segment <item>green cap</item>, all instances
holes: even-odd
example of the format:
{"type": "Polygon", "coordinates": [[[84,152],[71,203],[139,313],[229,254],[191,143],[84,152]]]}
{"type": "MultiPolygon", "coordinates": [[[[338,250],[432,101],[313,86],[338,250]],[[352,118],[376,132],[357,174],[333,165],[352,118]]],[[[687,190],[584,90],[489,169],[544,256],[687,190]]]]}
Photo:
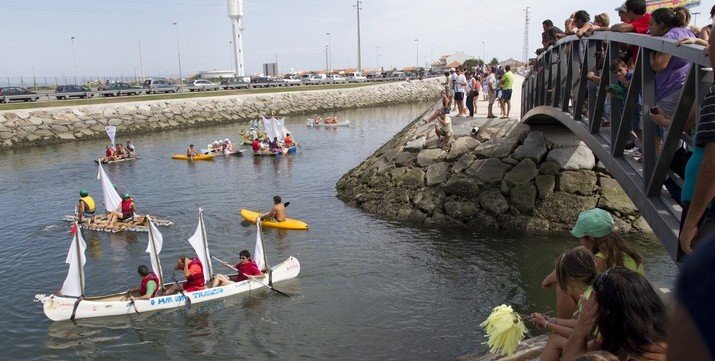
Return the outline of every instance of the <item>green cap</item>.
{"type": "Polygon", "coordinates": [[[129,193],[124,193],[122,197],[124,199],[130,198],[131,197],[129,193]]]}
{"type": "Polygon", "coordinates": [[[610,213],[604,210],[597,208],[595,208],[582,212],[579,217],[570,233],[575,237],[580,238],[586,236],[597,238],[603,237],[611,234],[614,228],[614,221],[610,213]]]}
{"type": "Polygon", "coordinates": [[[82,189],[79,193],[81,197],[84,197],[88,195],[88,192],[86,190],[82,189]]]}

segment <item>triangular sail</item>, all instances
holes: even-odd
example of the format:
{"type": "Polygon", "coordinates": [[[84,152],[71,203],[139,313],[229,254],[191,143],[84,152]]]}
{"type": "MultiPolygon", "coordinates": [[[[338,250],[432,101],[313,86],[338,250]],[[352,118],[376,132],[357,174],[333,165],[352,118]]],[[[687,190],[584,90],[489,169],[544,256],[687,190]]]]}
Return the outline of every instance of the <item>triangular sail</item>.
{"type": "Polygon", "coordinates": [[[121,198],[108,177],[103,168],[99,163],[97,179],[100,180],[102,189],[103,197],[103,202],[106,212],[112,212],[116,210],[119,206],[121,202],[121,198]]]}
{"type": "Polygon", "coordinates": [[[84,296],[84,272],[83,268],[86,262],[85,250],[87,246],[82,236],[81,231],[75,222],[76,231],[71,244],[67,255],[66,262],[69,266],[67,275],[60,292],[63,296],[80,297],[84,296]]]}
{"type": "Polygon", "coordinates": [[[257,232],[256,243],[254,251],[254,256],[253,258],[257,265],[259,270],[263,270],[267,269],[267,263],[263,246],[262,233],[261,231],[260,220],[256,221],[257,227],[257,232]]]}
{"type": "Polygon", "coordinates": [[[203,220],[202,209],[199,209],[199,222],[195,232],[188,240],[197,255],[203,266],[204,279],[208,282],[213,277],[213,272],[210,253],[208,248],[205,227],[203,220]]]}
{"type": "Polygon", "coordinates": [[[160,281],[160,285],[164,285],[164,278],[161,266],[159,255],[162,249],[163,241],[163,237],[162,235],[151,220],[147,214],[146,218],[149,224],[148,239],[149,240],[148,245],[146,252],[150,254],[151,263],[152,267],[152,271],[158,276],[160,281]]]}
{"type": "Polygon", "coordinates": [[[105,130],[107,134],[110,139],[112,146],[116,145],[115,144],[116,128],[116,126],[114,126],[108,125],[110,126],[105,126],[105,130]]]}
{"type": "Polygon", "coordinates": [[[274,137],[278,137],[278,135],[275,131],[274,120],[273,118],[269,119],[262,117],[264,129],[269,140],[269,141],[273,141],[274,137]]]}

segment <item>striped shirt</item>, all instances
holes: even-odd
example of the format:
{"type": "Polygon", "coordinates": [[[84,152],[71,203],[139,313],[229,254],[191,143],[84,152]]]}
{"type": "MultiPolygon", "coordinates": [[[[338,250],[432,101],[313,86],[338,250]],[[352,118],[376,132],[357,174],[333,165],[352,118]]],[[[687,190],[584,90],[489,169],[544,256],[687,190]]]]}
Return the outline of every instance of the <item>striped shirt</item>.
{"type": "Polygon", "coordinates": [[[696,134],[695,145],[699,147],[704,147],[706,144],[715,142],[715,83],[710,88],[702,104],[700,111],[700,117],[696,134]]]}

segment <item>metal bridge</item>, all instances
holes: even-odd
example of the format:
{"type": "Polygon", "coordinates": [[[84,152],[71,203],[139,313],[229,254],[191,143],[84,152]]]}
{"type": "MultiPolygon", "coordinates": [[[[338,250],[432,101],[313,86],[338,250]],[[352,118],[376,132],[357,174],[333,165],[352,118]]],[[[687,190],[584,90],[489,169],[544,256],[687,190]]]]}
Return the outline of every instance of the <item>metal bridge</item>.
{"type": "Polygon", "coordinates": [[[679,261],[682,255],[677,240],[682,209],[673,199],[664,186],[666,179],[682,187],[682,178],[671,169],[671,163],[678,148],[691,146],[692,142],[685,128],[692,106],[696,105],[696,120],[698,119],[699,107],[712,81],[712,71],[708,58],[703,55],[701,46],[675,46],[675,42],[668,39],[631,33],[597,32],[592,36],[579,39],[575,35],[563,38],[539,56],[532,71],[522,85],[522,121],[533,125],[558,123],[567,127],[585,143],[605,166],[626,192],[674,260],[679,261]],[[658,128],[649,117],[650,109],[655,103],[655,73],[650,64],[650,57],[653,52],[662,52],[688,60],[692,63],[672,118],[672,122],[664,138],[664,144],[659,146],[656,141],[658,128]],[[620,49],[640,46],[634,72],[622,110],[617,102],[611,102],[610,114],[604,114],[609,85],[618,83],[609,68],[611,63],[618,58],[620,49]],[[643,123],[642,163],[624,154],[636,108],[641,107],[643,123]],[[588,75],[592,70],[601,76],[600,82],[588,81],[588,75]],[[602,126],[603,115],[610,116],[610,127],[602,126]],[[585,47],[585,54],[579,55],[579,47],[585,47]],[[603,60],[597,62],[597,52],[603,60]]]}

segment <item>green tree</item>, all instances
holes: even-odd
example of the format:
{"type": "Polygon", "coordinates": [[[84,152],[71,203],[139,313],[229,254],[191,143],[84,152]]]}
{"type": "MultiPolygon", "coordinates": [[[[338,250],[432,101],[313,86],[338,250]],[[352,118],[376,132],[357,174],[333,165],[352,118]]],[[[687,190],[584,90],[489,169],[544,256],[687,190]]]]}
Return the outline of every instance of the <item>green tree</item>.
{"type": "Polygon", "coordinates": [[[478,60],[476,59],[468,59],[463,63],[463,67],[470,70],[477,66],[478,66],[478,60]]]}
{"type": "Polygon", "coordinates": [[[499,64],[499,60],[496,58],[492,58],[490,62],[489,63],[490,66],[495,66],[499,64]]]}

